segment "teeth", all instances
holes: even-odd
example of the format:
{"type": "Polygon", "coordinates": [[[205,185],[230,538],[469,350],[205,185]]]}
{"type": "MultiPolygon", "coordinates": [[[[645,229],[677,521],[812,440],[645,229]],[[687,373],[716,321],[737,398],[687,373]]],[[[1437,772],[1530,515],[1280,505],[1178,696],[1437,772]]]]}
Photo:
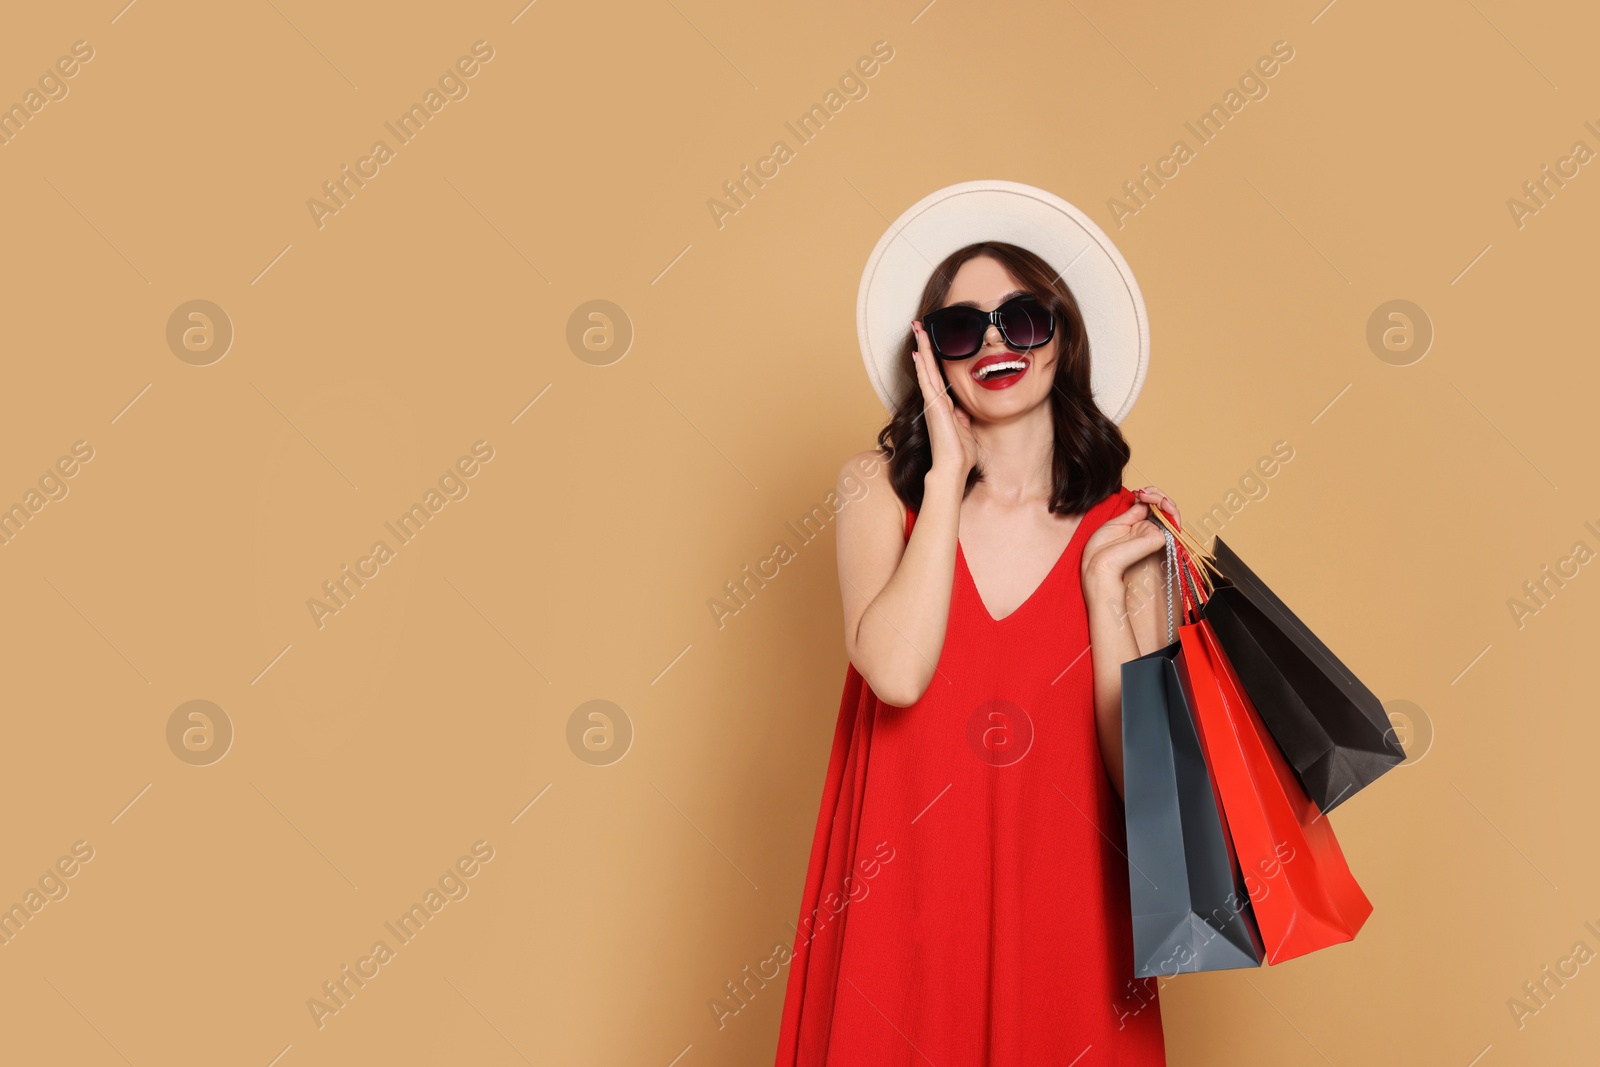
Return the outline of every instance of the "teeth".
{"type": "Polygon", "coordinates": [[[996,371],[1011,369],[1020,371],[1026,368],[1026,361],[1016,360],[991,363],[979,369],[976,376],[979,381],[983,380],[996,371]]]}

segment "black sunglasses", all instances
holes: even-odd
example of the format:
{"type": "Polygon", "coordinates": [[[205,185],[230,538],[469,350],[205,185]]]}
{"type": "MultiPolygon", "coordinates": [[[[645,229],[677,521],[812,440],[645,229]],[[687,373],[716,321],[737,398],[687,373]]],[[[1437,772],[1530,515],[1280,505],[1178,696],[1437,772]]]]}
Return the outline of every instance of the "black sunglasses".
{"type": "Polygon", "coordinates": [[[990,323],[997,325],[1007,346],[1016,350],[1027,350],[1047,344],[1055,334],[1054,316],[1032,294],[1021,294],[1007,301],[990,313],[965,305],[945,307],[923,315],[922,322],[937,358],[952,361],[970,358],[982,348],[990,323]]]}

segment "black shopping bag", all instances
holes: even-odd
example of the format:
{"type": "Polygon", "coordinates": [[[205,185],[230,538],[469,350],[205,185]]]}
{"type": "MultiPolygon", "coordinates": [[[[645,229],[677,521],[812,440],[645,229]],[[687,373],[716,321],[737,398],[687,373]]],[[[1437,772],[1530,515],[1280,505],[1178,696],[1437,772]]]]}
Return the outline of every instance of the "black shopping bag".
{"type": "Polygon", "coordinates": [[[1328,812],[1406,758],[1380,701],[1218,537],[1209,556],[1221,576],[1203,610],[1259,715],[1308,794],[1323,812],[1328,812]]]}
{"type": "Polygon", "coordinates": [[[1136,977],[1260,966],[1263,956],[1260,937],[1202,749],[1180,641],[1121,665],[1124,803],[1136,977]]]}

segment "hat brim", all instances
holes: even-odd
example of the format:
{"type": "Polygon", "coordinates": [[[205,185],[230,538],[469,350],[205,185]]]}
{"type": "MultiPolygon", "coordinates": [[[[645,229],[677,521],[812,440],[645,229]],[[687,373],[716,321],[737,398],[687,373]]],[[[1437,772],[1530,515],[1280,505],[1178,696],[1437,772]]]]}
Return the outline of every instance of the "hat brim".
{"type": "Polygon", "coordinates": [[[1097,405],[1114,423],[1120,423],[1132,407],[1146,377],[1150,346],[1148,320],[1143,298],[1129,265],[1107,235],[1078,208],[1054,194],[1026,184],[1001,180],[980,180],[954,184],[933,192],[905,211],[881,237],[866,264],[858,293],[858,335],[869,380],[887,409],[892,410],[914,384],[897,364],[897,355],[913,319],[927,279],[945,257],[968,244],[989,240],[1008,242],[1038,254],[1062,277],[1077,299],[1090,343],[1092,388],[1097,405]]]}

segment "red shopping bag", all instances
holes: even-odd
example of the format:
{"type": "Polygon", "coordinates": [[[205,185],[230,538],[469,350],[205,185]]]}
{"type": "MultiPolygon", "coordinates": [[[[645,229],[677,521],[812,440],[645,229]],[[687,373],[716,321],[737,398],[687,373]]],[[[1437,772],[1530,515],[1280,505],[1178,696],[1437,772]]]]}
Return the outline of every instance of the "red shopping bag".
{"type": "MultiPolygon", "coordinates": [[[[1178,627],[1205,759],[1213,779],[1270,965],[1354,938],[1373,907],[1350,872],[1328,819],[1306,793],[1250,701],[1209,622],[1203,619],[1178,627]]],[[[1186,549],[1178,553],[1185,578],[1202,587],[1206,584],[1186,549]]]]}

